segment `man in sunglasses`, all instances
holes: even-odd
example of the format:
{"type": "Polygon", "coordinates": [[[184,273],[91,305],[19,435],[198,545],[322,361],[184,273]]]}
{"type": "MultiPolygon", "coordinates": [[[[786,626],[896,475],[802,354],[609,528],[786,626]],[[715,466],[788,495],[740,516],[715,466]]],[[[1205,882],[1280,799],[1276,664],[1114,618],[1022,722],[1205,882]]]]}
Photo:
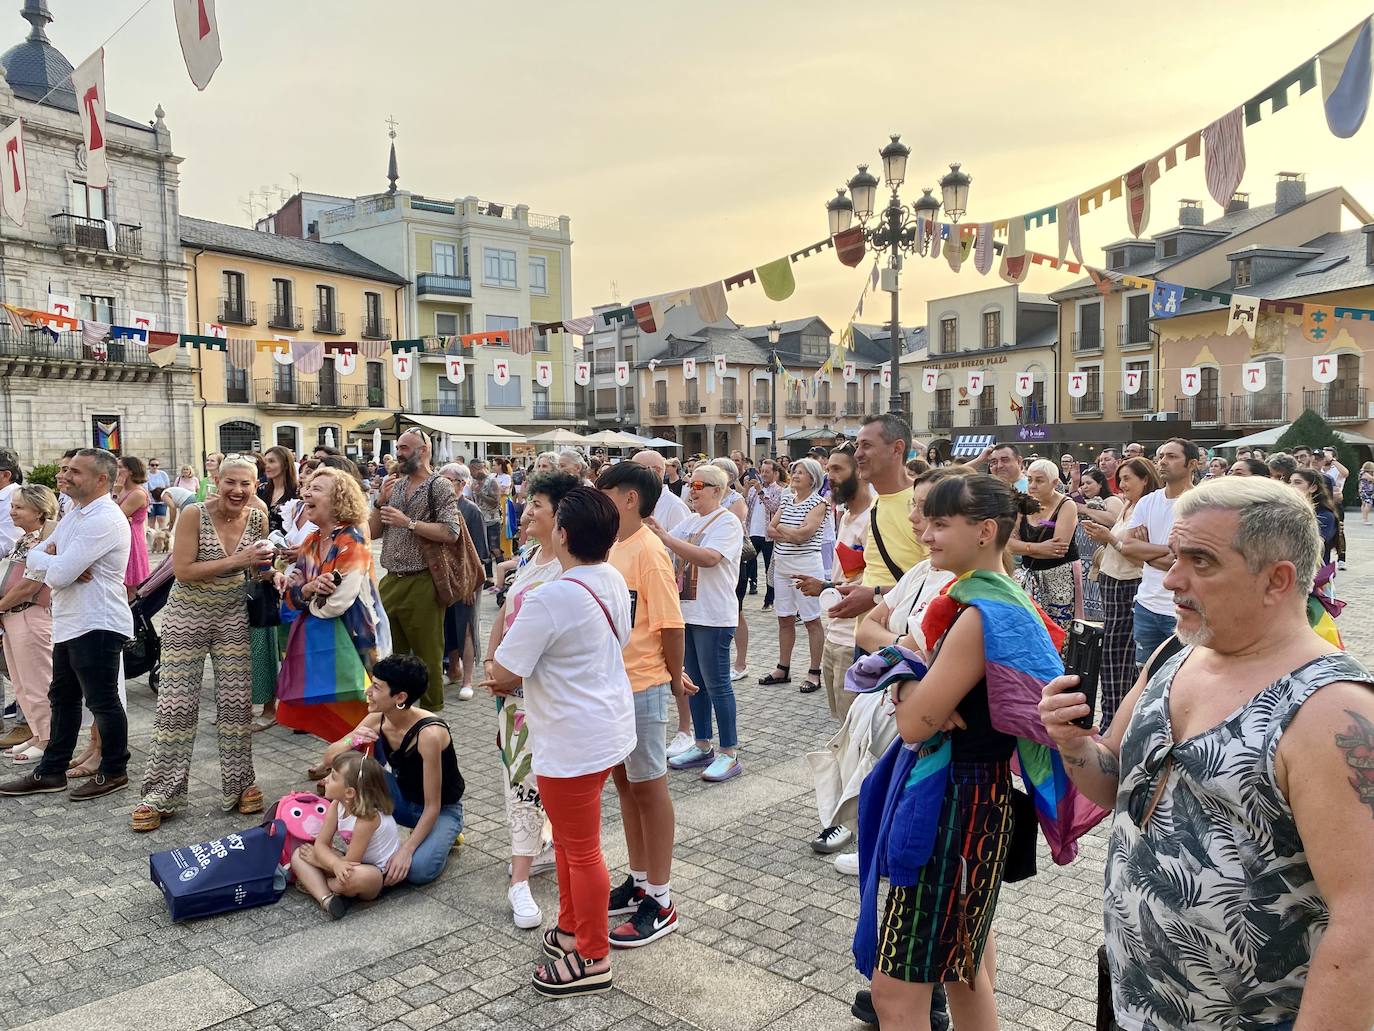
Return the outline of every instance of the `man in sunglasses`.
{"type": "Polygon", "coordinates": [[[1228,477],[1207,482],[1178,498],[1169,544],[1175,559],[1163,582],[1173,598],[1182,650],[1160,662],[1161,647],[1122,703],[1105,739],[1069,721],[1093,715],[1075,676],[1057,677],[1044,688],[1039,714],[1078,789],[1112,813],[1105,877],[1105,943],[1116,1019],[1123,1028],[1321,1031],[1374,1027],[1374,950],[1369,948],[1367,924],[1374,894],[1374,676],[1310,629],[1306,607],[1320,548],[1313,506],[1289,487],[1260,477],[1228,477]]]}

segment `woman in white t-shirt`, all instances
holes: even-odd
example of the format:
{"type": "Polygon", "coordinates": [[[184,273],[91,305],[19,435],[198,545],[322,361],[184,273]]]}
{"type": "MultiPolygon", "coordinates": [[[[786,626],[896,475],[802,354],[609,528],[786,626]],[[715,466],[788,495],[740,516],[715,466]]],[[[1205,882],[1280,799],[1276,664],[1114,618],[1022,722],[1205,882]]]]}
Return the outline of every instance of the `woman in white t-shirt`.
{"type": "Polygon", "coordinates": [[[763,685],[790,683],[790,662],[796,635],[795,619],[802,618],[808,636],[810,668],[800,687],[801,693],[810,693],[821,688],[821,662],[824,640],[819,601],[802,593],[794,578],[799,576],[824,578],[821,550],[823,527],[830,514],[828,500],[819,494],[823,473],[818,462],[809,457],[792,463],[790,483],[792,488],[770,521],[768,535],[774,542],[772,573],[779,632],[779,658],[775,670],[758,681],[763,685]]]}
{"type": "Polygon", "coordinates": [[[696,744],[668,761],[677,770],[704,767],[701,779],[714,782],[730,779],[742,772],[737,756],[736,701],[731,682],[730,650],[740,614],[735,594],[744,530],[736,516],[721,505],[729,483],[725,471],[713,465],[701,465],[692,473],[689,487],[693,515],[679,523],[670,534],[651,519],[645,521],[672,553],[678,575],[682,614],[685,624],[684,669],[700,690],[689,699],[696,744]],[[712,713],[720,734],[720,755],[712,747],[712,713]]]}
{"type": "Polygon", "coordinates": [[[536,968],[532,985],[541,995],[557,997],[605,992],[611,989],[607,903],[611,885],[601,846],[601,793],[611,769],[625,760],[636,746],[634,700],[621,655],[631,633],[630,593],[622,575],[606,561],[620,524],[616,505],[599,490],[578,486],[558,503],[552,547],[564,570],[562,576],[525,595],[519,612],[497,649],[487,685],[495,694],[508,695],[524,684],[526,719],[539,746],[532,760],[543,805],[554,828],[561,918],[544,936],[544,950],[552,959],[536,968]]]}

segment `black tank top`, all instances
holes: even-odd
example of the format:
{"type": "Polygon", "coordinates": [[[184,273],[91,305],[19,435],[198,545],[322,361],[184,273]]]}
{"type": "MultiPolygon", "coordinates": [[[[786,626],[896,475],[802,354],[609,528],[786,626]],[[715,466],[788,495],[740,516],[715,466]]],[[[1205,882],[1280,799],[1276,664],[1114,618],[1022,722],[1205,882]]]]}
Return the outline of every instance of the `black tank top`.
{"type": "MultiPolygon", "coordinates": [[[[390,768],[404,799],[416,805],[424,805],[424,777],[423,758],[418,748],[418,737],[421,730],[432,725],[449,729],[444,720],[432,716],[421,719],[406,733],[400,745],[392,752],[384,734],[379,733],[374,749],[376,761],[390,768]]],[[[466,788],[458,766],[451,733],[448,742],[441,754],[441,805],[447,806],[460,801],[466,788]]]]}
{"type": "MultiPolygon", "coordinates": [[[[966,724],[966,729],[950,732],[953,761],[988,763],[1008,761],[1014,752],[1016,738],[997,730],[992,726],[986,678],[979,681],[961,700],[956,707],[956,711],[966,724]]],[[[955,618],[954,623],[963,615],[964,609],[955,618]]],[[[935,655],[939,653],[938,646],[935,655]]]]}
{"type": "MultiPolygon", "coordinates": [[[[1049,518],[1038,526],[1032,526],[1026,516],[1021,518],[1018,537],[1028,543],[1045,543],[1054,537],[1056,519],[1068,498],[1060,501],[1049,518]]],[[[1059,558],[1049,558],[1024,556],[1022,560],[1024,565],[1031,570],[1051,569],[1077,561],[1079,557],[1076,540],[1071,536],[1066,554],[1059,558]]]]}

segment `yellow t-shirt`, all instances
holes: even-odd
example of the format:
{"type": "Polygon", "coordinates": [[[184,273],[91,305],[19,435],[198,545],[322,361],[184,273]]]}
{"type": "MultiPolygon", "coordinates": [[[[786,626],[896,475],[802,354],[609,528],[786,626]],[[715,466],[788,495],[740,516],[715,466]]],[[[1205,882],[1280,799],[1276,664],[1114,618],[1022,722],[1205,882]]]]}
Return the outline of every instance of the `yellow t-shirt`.
{"type": "Polygon", "coordinates": [[[865,543],[863,586],[895,586],[898,578],[893,576],[877,545],[871,522],[878,522],[887,554],[904,573],[928,557],[928,550],[917,538],[909,520],[912,504],[912,493],[909,487],[898,492],[877,497],[869,530],[865,543]]]}
{"type": "Polygon", "coordinates": [[[685,627],[681,612],[673,566],[666,547],[648,527],[643,527],[628,539],[613,544],[608,561],[624,578],[630,591],[632,626],[629,643],[623,648],[623,663],[633,691],[637,693],[656,685],[668,683],[670,679],[661,644],[661,630],[685,627]]]}

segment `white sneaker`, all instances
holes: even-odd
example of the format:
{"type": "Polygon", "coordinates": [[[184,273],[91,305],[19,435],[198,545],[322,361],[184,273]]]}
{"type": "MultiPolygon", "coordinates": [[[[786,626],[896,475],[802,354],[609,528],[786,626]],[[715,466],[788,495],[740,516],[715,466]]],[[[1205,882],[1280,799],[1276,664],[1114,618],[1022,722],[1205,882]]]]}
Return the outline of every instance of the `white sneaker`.
{"type": "MultiPolygon", "coordinates": [[[[549,843],[538,856],[534,858],[530,869],[529,876],[535,876],[556,869],[556,859],[552,843],[549,843]]],[[[508,861],[507,868],[507,876],[513,875],[513,864],[508,861]]]]}
{"type": "Polygon", "coordinates": [[[667,746],[666,757],[672,758],[682,754],[694,746],[695,740],[691,734],[678,731],[667,746]]]}
{"type": "Polygon", "coordinates": [[[511,907],[515,926],[521,929],[536,929],[542,924],[542,912],[533,898],[527,881],[522,881],[508,887],[508,900],[511,907]]]}
{"type": "Polygon", "coordinates": [[[748,670],[732,669],[730,676],[731,682],[737,682],[745,678],[748,674],[748,670]]]}
{"type": "Polygon", "coordinates": [[[840,854],[835,857],[834,864],[836,871],[842,874],[857,877],[859,873],[859,858],[857,852],[840,854]]]}
{"type": "Polygon", "coordinates": [[[470,686],[463,686],[458,693],[458,698],[464,701],[473,699],[474,694],[474,689],[470,686]]]}

